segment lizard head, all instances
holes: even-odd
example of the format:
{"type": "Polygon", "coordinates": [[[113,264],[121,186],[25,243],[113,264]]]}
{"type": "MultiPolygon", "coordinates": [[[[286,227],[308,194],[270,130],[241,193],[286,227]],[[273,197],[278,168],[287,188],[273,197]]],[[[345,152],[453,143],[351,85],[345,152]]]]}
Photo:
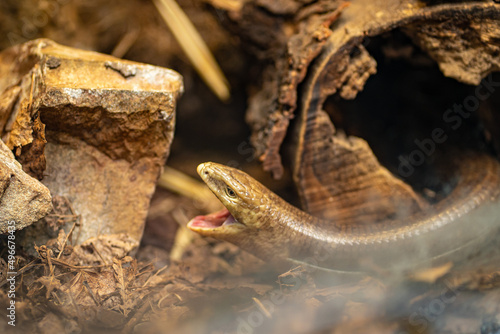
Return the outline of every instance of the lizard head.
{"type": "Polygon", "coordinates": [[[266,253],[276,237],[276,226],[273,222],[277,221],[275,206],[283,200],[249,175],[237,169],[211,162],[199,164],[197,170],[199,175],[226,208],[221,211],[207,215],[194,217],[188,224],[188,228],[204,236],[208,236],[223,240],[228,241],[258,256],[264,257],[256,253],[266,253]]]}

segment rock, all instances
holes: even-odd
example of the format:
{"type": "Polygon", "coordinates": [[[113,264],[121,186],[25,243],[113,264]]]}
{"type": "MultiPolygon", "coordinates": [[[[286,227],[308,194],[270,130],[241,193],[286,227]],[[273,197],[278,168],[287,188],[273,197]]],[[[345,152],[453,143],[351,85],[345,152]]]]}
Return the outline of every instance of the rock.
{"type": "Polygon", "coordinates": [[[32,177],[26,174],[22,169],[20,163],[15,160],[14,156],[8,147],[0,139],[0,233],[7,233],[9,222],[14,222],[16,230],[22,229],[47,215],[52,209],[51,196],[48,188],[32,177]]]}
{"type": "MultiPolygon", "coordinates": [[[[72,238],[73,243],[80,244],[90,238],[109,234],[128,233],[137,247],[142,236],[145,219],[156,183],[169,152],[175,121],[176,100],[183,90],[182,77],[172,70],[115,58],[107,55],[62,46],[46,39],[42,39],[15,46],[0,53],[0,134],[9,148],[13,149],[26,171],[40,179],[51,191],[52,195],[67,199],[76,218],[64,227],[67,234],[77,222],[72,238]]],[[[38,230],[26,237],[26,244],[43,239],[44,230],[38,230]]]]}

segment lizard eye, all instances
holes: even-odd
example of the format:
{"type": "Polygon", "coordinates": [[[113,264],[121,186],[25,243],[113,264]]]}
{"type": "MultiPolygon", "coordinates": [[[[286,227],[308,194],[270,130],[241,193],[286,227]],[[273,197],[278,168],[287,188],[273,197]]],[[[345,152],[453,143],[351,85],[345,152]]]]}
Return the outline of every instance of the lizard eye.
{"type": "Polygon", "coordinates": [[[236,198],[236,194],[235,191],[228,186],[227,185],[225,191],[227,195],[228,196],[232,198],[236,198]]]}

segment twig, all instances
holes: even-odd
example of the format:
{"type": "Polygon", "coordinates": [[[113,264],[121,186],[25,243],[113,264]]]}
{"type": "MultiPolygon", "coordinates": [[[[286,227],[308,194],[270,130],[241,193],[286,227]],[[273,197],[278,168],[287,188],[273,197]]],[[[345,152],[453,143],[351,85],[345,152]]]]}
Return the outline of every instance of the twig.
{"type": "Polygon", "coordinates": [[[94,301],[97,306],[101,306],[101,304],[91,288],[88,283],[87,280],[83,280],[82,285],[85,286],[85,287],[94,301]]]}
{"type": "Polygon", "coordinates": [[[107,263],[98,250],[97,247],[96,248],[93,242],[91,242],[91,245],[94,250],[100,258],[105,265],[107,265],[107,263]]]}
{"type": "MultiPolygon", "coordinates": [[[[36,266],[41,264],[35,264],[34,261],[35,263],[38,259],[37,260],[33,260],[22,268],[20,269],[16,272],[15,277],[17,277],[30,269],[36,266]]],[[[1,287],[7,283],[7,281],[6,279],[1,282],[0,283],[0,287],[1,287]]]]}
{"type": "Polygon", "coordinates": [[[77,221],[75,221],[69,232],[66,236],[62,246],[62,249],[59,250],[59,255],[58,253],[57,259],[59,259],[61,255],[64,251],[66,244],[69,238],[72,234],[77,223],[77,221]]]}
{"type": "Polygon", "coordinates": [[[56,264],[76,270],[83,269],[88,269],[103,268],[111,266],[109,265],[102,265],[84,266],[77,266],[69,264],[61,260],[54,258],[52,258],[51,261],[54,264],[56,264]]]}
{"type": "Polygon", "coordinates": [[[253,301],[255,302],[258,307],[267,318],[270,319],[272,318],[271,314],[265,307],[260,300],[255,297],[252,297],[253,301]]]}
{"type": "MultiPolygon", "coordinates": [[[[81,216],[76,214],[72,206],[70,201],[69,201],[67,197],[63,197],[66,202],[67,206],[69,209],[72,215],[76,217],[75,225],[79,227],[81,226],[80,222],[81,216]]],[[[78,240],[80,236],[81,230],[80,228],[77,236],[76,239],[77,240],[78,240]]]]}
{"type": "Polygon", "coordinates": [[[154,274],[149,277],[144,283],[142,287],[146,287],[150,280],[151,279],[154,277],[158,276],[159,274],[167,268],[168,268],[168,265],[165,265],[165,266],[161,268],[154,274]]]}
{"type": "Polygon", "coordinates": [[[116,45],[113,50],[112,49],[111,55],[118,58],[122,58],[128,51],[136,41],[139,36],[139,31],[138,27],[128,31],[125,34],[116,45]]]}
{"type": "Polygon", "coordinates": [[[136,324],[143,318],[146,311],[150,308],[150,304],[149,301],[145,301],[141,307],[135,313],[129,320],[122,330],[122,333],[129,333],[133,332],[133,330],[136,324]]]}

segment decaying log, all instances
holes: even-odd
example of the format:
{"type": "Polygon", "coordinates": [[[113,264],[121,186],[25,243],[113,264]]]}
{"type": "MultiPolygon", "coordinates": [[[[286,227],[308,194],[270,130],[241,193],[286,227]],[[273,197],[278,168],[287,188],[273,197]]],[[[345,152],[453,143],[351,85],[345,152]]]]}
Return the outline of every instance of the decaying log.
{"type": "MultiPolygon", "coordinates": [[[[128,233],[138,246],[142,233],[149,202],[155,188],[156,181],[167,156],[173,136],[176,100],[183,88],[180,75],[168,69],[122,60],[102,54],[65,47],[43,38],[7,49],[0,54],[0,100],[4,101],[0,110],[0,135],[28,173],[39,178],[50,190],[53,196],[66,198],[75,214],[80,217],[79,224],[72,238],[74,242],[81,243],[90,238],[105,234],[128,233]]],[[[42,231],[30,230],[33,237],[43,236],[43,227],[39,224],[42,231]]],[[[71,225],[64,228],[68,233],[71,225]]]]}
{"type": "Polygon", "coordinates": [[[265,56],[273,63],[263,70],[266,79],[260,91],[251,97],[247,120],[252,129],[252,141],[265,169],[279,179],[283,172],[280,150],[291,120],[296,119],[295,147],[293,173],[303,205],[311,213],[348,222],[356,215],[356,222],[365,221],[373,222],[399,213],[407,214],[425,207],[426,203],[405,183],[381,166],[364,140],[356,137],[347,137],[337,132],[329,117],[322,109],[326,98],[335,94],[344,99],[354,99],[369,77],[376,72],[376,62],[362,45],[366,40],[398,28],[411,38],[413,42],[437,62],[443,74],[468,84],[477,84],[489,73],[500,69],[500,5],[492,2],[442,3],[412,1],[352,0],[347,7],[343,2],[301,2],[294,12],[283,13],[268,1],[250,2],[238,10],[239,16],[233,11],[228,14],[243,35],[261,49],[269,48],[274,51],[265,56]],[[248,32],[249,20],[261,20],[267,13],[271,35],[286,39],[273,42],[253,38],[248,32]],[[395,212],[393,201],[396,199],[403,212],[395,212]],[[287,24],[296,28],[287,30],[287,24]],[[259,13],[252,17],[248,12],[259,13]]]}
{"type": "MultiPolygon", "coordinates": [[[[302,91],[302,121],[299,126],[304,129],[295,162],[295,179],[304,203],[313,203],[319,207],[311,211],[321,215],[330,212],[339,212],[330,205],[344,200],[347,194],[352,197],[348,204],[340,205],[344,209],[355,208],[356,216],[363,221],[375,221],[397,214],[391,201],[398,200],[397,210],[403,210],[403,215],[420,209],[412,190],[376,163],[369,163],[374,158],[367,144],[364,150],[351,150],[336,154],[351,141],[361,141],[357,137],[347,141],[332,133],[324,131],[325,127],[315,123],[324,120],[321,109],[327,97],[338,92],[342,98],[354,98],[370,74],[374,72],[374,62],[361,45],[363,35],[373,36],[398,26],[404,26],[403,31],[439,31],[435,36],[434,50],[439,48],[437,44],[441,38],[444,44],[449,44],[448,35],[453,34],[454,44],[462,44],[461,48],[447,48],[440,44],[447,52],[448,57],[440,56],[435,57],[441,68],[454,68],[455,70],[445,70],[443,74],[454,75],[455,79],[476,84],[490,72],[499,68],[497,64],[500,59],[497,54],[496,63],[491,61],[491,54],[500,51],[500,47],[484,43],[471,44],[467,39],[470,34],[482,35],[481,29],[475,22],[480,18],[489,22],[500,15],[500,5],[447,5],[414,9],[409,11],[404,8],[394,8],[390,12],[384,9],[389,2],[370,2],[373,11],[363,6],[357,12],[368,14],[364,19],[354,14],[362,1],[352,4],[325,46],[321,55],[310,69],[311,74],[302,91]],[[331,162],[323,169],[311,168],[326,159],[331,162]],[[321,153],[314,155],[301,154],[314,147],[321,153]],[[347,172],[349,176],[339,183],[339,170],[347,172]],[[442,24],[438,30],[429,28],[437,26],[436,21],[449,23],[442,24]],[[484,57],[478,58],[469,56],[478,52],[483,53],[484,57]],[[311,194],[322,193],[321,203],[311,194]],[[338,158],[345,162],[354,161],[353,165],[347,162],[338,167],[338,158]],[[332,140],[310,141],[314,138],[332,138],[332,140]],[[375,205],[366,207],[365,203],[368,199],[375,205]],[[465,64],[465,66],[453,66],[449,64],[465,64]],[[354,27],[363,27],[357,32],[354,27]],[[384,18],[376,20],[377,15],[384,18]],[[361,187],[362,193],[356,194],[361,187]],[[317,180],[323,181],[316,185],[317,180]],[[472,67],[471,63],[478,63],[472,67]],[[371,170],[366,166],[373,166],[371,170]]],[[[500,37],[500,26],[497,22],[496,34],[500,37]]],[[[492,32],[491,25],[487,25],[488,29],[488,39],[492,32]]],[[[435,51],[434,54],[443,54],[435,51]]]]}

